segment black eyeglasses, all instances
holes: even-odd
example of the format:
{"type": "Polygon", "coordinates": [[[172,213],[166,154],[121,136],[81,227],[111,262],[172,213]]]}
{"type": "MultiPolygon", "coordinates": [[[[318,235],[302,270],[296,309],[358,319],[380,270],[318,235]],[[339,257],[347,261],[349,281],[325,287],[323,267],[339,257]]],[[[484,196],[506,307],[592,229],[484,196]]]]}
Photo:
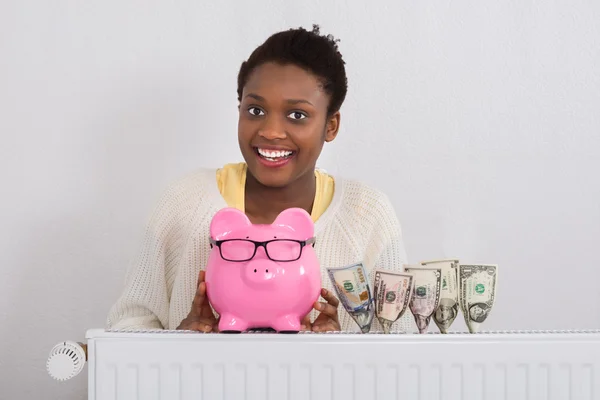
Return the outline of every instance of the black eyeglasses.
{"type": "Polygon", "coordinates": [[[304,246],[311,245],[314,247],[315,239],[314,237],[304,241],[288,239],[276,239],[260,242],[247,239],[238,239],[216,240],[210,238],[211,249],[214,245],[219,248],[220,254],[224,260],[234,262],[243,262],[251,260],[255,255],[258,247],[263,247],[268,258],[273,261],[280,262],[290,262],[298,260],[301,257],[304,246]]]}

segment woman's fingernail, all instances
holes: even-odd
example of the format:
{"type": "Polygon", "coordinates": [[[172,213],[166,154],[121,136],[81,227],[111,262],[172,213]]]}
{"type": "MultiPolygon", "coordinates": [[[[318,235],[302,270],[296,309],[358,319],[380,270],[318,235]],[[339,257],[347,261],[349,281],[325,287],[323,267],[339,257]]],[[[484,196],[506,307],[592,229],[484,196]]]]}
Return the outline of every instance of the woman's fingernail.
{"type": "Polygon", "coordinates": [[[320,303],[316,303],[315,307],[317,310],[321,310],[322,306],[320,303]]]}
{"type": "Polygon", "coordinates": [[[328,291],[325,289],[322,290],[323,295],[327,295],[328,291]]]}

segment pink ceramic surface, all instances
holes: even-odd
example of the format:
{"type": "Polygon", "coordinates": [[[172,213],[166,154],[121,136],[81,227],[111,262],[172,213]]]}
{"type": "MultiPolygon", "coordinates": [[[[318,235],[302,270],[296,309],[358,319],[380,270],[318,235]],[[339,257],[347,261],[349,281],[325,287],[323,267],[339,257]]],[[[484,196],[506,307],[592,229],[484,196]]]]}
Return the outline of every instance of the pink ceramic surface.
{"type": "Polygon", "coordinates": [[[294,208],[283,211],[271,225],[253,225],[242,211],[232,208],[226,208],[219,211],[213,218],[210,228],[211,239],[215,241],[227,241],[220,244],[220,248],[213,242],[206,271],[207,296],[214,309],[220,314],[219,331],[245,331],[252,328],[272,328],[277,331],[299,331],[302,318],[311,311],[313,303],[319,298],[321,287],[321,276],[319,263],[310,240],[314,235],[314,226],[310,216],[304,209],[294,208]],[[258,242],[275,241],[265,245],[272,259],[268,258],[264,246],[256,246],[250,242],[228,241],[232,239],[246,239],[258,242]],[[302,242],[309,240],[303,247],[298,243],[284,241],[288,239],[302,242]],[[248,261],[229,261],[223,258],[237,260],[243,260],[253,257],[248,261]],[[299,258],[294,260],[299,253],[299,258]]]}

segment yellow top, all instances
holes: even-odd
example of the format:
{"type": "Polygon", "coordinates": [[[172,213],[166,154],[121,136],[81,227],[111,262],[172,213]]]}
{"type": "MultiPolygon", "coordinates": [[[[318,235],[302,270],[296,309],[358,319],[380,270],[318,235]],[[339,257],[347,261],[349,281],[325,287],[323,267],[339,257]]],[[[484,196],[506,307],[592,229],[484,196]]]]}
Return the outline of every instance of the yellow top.
{"type": "MultiPolygon", "coordinates": [[[[222,168],[217,171],[217,181],[219,190],[229,207],[234,207],[244,212],[245,208],[245,187],[247,167],[246,163],[227,164],[222,168]]],[[[319,217],[323,214],[331,202],[334,191],[334,178],[322,171],[315,170],[316,184],[316,192],[311,215],[313,222],[317,221],[319,217]]]]}

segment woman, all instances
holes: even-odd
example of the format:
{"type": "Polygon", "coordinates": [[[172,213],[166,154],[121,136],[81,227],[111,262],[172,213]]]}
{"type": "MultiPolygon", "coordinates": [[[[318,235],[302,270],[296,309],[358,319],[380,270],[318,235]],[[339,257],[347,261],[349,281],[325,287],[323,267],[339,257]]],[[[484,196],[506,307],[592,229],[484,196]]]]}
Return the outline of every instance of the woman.
{"type": "MultiPolygon", "coordinates": [[[[113,329],[185,329],[209,332],[217,330],[217,320],[205,295],[204,272],[199,270],[207,263],[209,245],[207,233],[212,216],[220,209],[229,206],[242,210],[253,223],[271,223],[282,210],[292,207],[304,208],[313,218],[317,240],[315,250],[322,266],[323,301],[314,303],[314,309],[303,322],[304,329],[316,331],[355,331],[359,328],[345,311],[338,312],[339,301],[334,295],[324,266],[341,266],[363,261],[372,283],[375,268],[401,270],[406,261],[400,226],[392,206],[385,195],[360,183],[332,176],[315,168],[324,143],[334,141],[340,126],[340,109],[346,95],[347,83],[344,62],[333,38],[319,35],[318,26],[314,26],[312,33],[301,28],[276,33],[256,49],[241,66],[238,77],[239,120],[238,127],[239,146],[245,162],[227,165],[217,170],[198,170],[179,180],[166,191],[150,221],[139,257],[128,275],[125,291],[110,311],[107,325],[113,329]]],[[[395,329],[409,329],[410,317],[408,312],[396,325],[395,329]]],[[[375,320],[372,330],[382,330],[375,320]]]]}

